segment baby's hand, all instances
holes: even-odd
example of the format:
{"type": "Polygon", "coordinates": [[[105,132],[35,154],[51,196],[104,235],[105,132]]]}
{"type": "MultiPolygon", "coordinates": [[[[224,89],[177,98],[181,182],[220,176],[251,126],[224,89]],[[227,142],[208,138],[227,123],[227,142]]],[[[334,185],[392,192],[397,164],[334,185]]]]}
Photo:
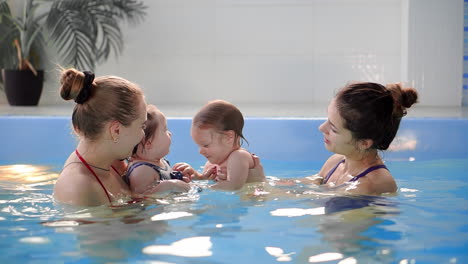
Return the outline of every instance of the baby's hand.
{"type": "Polygon", "coordinates": [[[202,174],[197,175],[198,179],[209,180],[214,180],[217,176],[217,166],[213,164],[209,164],[211,165],[206,166],[202,174]]]}
{"type": "Polygon", "coordinates": [[[174,164],[172,169],[180,172],[184,175],[183,180],[183,181],[188,182],[190,182],[194,177],[198,177],[199,173],[195,170],[188,164],[183,162],[174,164]]]}
{"type": "Polygon", "coordinates": [[[265,179],[264,173],[264,169],[259,157],[254,154],[252,155],[254,163],[254,167],[249,169],[250,177],[253,179],[258,179],[258,181],[263,181],[264,177],[265,179]]]}
{"type": "Polygon", "coordinates": [[[224,168],[220,168],[220,169],[216,171],[216,180],[221,180],[219,181],[226,180],[227,180],[227,169],[225,166],[224,168]]]}

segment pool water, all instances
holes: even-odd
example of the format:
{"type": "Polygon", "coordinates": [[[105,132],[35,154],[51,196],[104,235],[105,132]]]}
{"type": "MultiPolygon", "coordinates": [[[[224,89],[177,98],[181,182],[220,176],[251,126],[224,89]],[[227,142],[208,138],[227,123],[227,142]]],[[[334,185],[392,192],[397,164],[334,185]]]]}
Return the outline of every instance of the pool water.
{"type": "MultiPolygon", "coordinates": [[[[61,165],[0,165],[0,258],[3,263],[231,263],[273,263],[278,262],[301,263],[468,263],[467,187],[468,159],[403,160],[394,159],[386,162],[400,188],[396,195],[378,197],[364,196],[341,196],[317,186],[278,184],[278,179],[293,179],[317,173],[320,162],[263,160],[266,174],[270,176],[267,184],[252,184],[238,192],[217,191],[206,188],[206,182],[196,183],[204,189],[198,193],[195,188],[189,193],[149,199],[137,204],[119,207],[73,208],[55,204],[52,197],[53,184],[60,170],[61,165]]],[[[203,161],[199,160],[194,162],[199,167],[203,161]]]]}

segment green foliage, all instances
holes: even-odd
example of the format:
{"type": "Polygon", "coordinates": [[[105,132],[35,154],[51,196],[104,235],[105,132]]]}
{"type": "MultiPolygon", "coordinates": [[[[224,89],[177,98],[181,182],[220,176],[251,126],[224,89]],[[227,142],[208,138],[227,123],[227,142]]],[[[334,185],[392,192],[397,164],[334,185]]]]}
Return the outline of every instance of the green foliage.
{"type": "Polygon", "coordinates": [[[45,52],[46,45],[54,45],[59,56],[60,63],[65,66],[71,66],[84,70],[94,70],[96,65],[107,60],[112,53],[117,56],[121,53],[123,46],[123,37],[119,23],[126,22],[132,25],[139,23],[144,19],[146,8],[140,0],[26,0],[22,14],[14,16],[7,0],[0,0],[0,68],[13,68],[24,69],[41,67],[44,59],[42,56],[45,52]]]}

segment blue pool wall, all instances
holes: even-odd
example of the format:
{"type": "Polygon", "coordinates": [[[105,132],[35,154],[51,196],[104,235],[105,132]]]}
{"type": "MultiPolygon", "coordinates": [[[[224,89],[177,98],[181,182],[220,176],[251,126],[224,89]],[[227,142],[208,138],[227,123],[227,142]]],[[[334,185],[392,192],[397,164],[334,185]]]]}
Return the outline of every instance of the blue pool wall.
{"type": "MultiPolygon", "coordinates": [[[[2,116],[0,120],[0,164],[62,164],[74,149],[78,141],[71,128],[71,122],[69,117],[41,117],[19,116],[2,116]]],[[[248,149],[263,159],[283,162],[292,161],[298,161],[323,162],[332,154],[326,150],[323,144],[323,136],[318,130],[319,125],[326,119],[320,118],[247,118],[245,122],[244,134],[250,144],[243,145],[248,149]]],[[[416,144],[415,148],[396,151],[385,151],[382,156],[387,160],[402,160],[415,159],[419,160],[438,159],[468,158],[467,138],[468,124],[468,119],[456,118],[406,118],[402,121],[396,141],[413,140],[416,144]]],[[[168,159],[173,162],[188,161],[186,162],[203,161],[203,157],[198,152],[198,148],[192,141],[190,135],[191,118],[168,118],[168,126],[172,133],[172,146],[168,159]]]]}

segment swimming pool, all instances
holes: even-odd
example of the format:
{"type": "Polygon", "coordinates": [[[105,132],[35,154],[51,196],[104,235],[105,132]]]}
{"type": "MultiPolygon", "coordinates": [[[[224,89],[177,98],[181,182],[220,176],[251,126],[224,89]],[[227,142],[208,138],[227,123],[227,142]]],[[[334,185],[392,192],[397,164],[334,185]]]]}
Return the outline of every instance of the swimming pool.
{"type": "MultiPolygon", "coordinates": [[[[268,185],[253,185],[240,192],[213,191],[208,189],[183,195],[165,197],[130,206],[112,209],[98,208],[75,211],[54,204],[51,196],[54,181],[65,159],[74,148],[76,141],[70,129],[70,119],[66,117],[0,117],[0,232],[1,260],[11,263],[98,263],[102,262],[125,263],[273,263],[278,262],[301,263],[468,263],[467,189],[468,161],[467,137],[468,119],[407,118],[402,121],[401,128],[392,150],[382,154],[400,187],[397,195],[380,197],[354,196],[337,196],[315,186],[275,186],[275,178],[295,178],[316,173],[330,154],[324,148],[321,135],[317,128],[324,119],[276,118],[250,118],[246,119],[245,134],[249,142],[247,148],[261,157],[267,175],[271,176],[268,185]]],[[[186,161],[197,167],[204,164],[189,136],[190,120],[183,118],[169,118],[168,125],[173,134],[173,143],[168,159],[172,162],[186,161]]]]}

